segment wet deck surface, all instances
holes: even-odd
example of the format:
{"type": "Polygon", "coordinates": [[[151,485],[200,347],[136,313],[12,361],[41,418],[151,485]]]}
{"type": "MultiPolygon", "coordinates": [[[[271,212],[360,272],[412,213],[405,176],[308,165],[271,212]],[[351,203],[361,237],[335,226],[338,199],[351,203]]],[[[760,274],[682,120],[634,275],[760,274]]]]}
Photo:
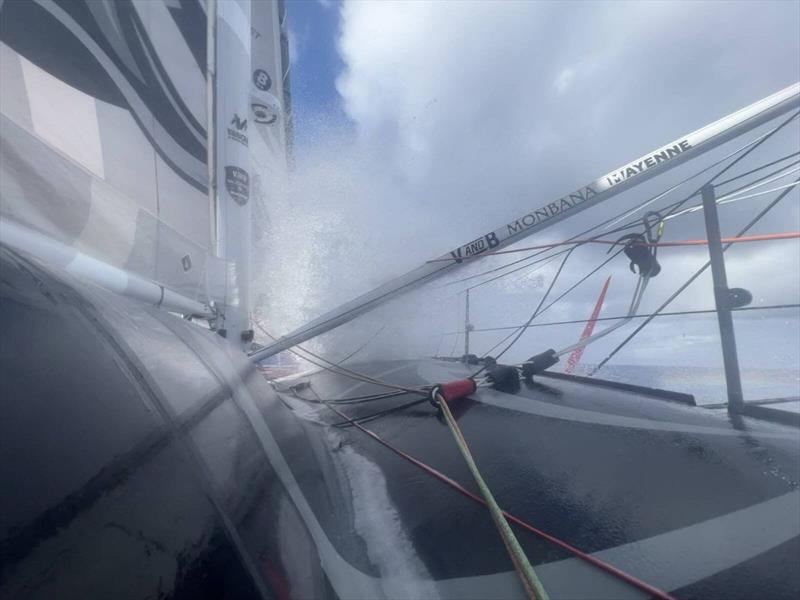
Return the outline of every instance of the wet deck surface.
{"type": "MultiPolygon", "coordinates": [[[[749,564],[769,550],[782,556],[797,549],[800,519],[797,515],[800,439],[799,430],[750,418],[737,418],[644,395],[541,377],[513,395],[487,390],[460,402],[453,410],[480,466],[501,507],[585,551],[609,555],[619,566],[681,596],[693,596],[704,580],[737,565],[749,564]],[[723,541],[744,524],[748,539],[726,547],[723,541]]],[[[416,556],[434,579],[508,572],[511,566],[485,509],[443,485],[355,429],[325,426],[343,420],[328,408],[281,393],[282,399],[306,425],[307,434],[335,447],[333,462],[351,473],[355,464],[368,465],[384,493],[384,508],[400,526],[416,556]]],[[[418,458],[477,492],[446,427],[429,404],[421,405],[368,422],[365,426],[402,450],[418,458]]],[[[411,386],[451,380],[469,375],[476,367],[427,360],[360,364],[351,368],[390,382],[411,386]]],[[[382,391],[381,387],[325,372],[297,378],[312,385],[299,393],[306,398],[331,400],[382,391]]],[[[781,573],[773,561],[749,567],[760,572],[761,588],[772,586],[770,595],[782,596],[800,588],[798,573],[781,573]]],[[[523,532],[521,542],[534,563],[544,568],[574,560],[564,551],[523,532]]],[[[340,407],[350,417],[362,417],[413,399],[409,396],[340,407]]],[[[735,578],[703,590],[711,597],[744,597],[741,581],[732,588],[735,578]]],[[[569,580],[553,574],[550,584],[557,589],[569,589],[569,580]]],[[[316,509],[323,513],[325,502],[320,500],[316,509]]],[[[314,503],[315,490],[307,490],[314,503]]]]}

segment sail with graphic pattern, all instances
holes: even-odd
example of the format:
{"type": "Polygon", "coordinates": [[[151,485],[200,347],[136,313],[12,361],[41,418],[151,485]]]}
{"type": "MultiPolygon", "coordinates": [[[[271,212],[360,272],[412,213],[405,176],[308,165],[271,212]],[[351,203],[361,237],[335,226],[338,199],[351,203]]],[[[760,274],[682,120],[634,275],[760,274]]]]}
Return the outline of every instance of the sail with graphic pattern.
{"type": "MultiPolygon", "coordinates": [[[[8,238],[21,227],[26,234],[38,235],[182,296],[206,304],[225,305],[229,279],[236,268],[216,246],[217,206],[213,172],[215,149],[214,122],[215,90],[213,76],[227,66],[215,63],[213,40],[218,3],[212,0],[55,1],[0,2],[0,103],[2,138],[0,149],[0,217],[8,238]]],[[[288,81],[283,3],[254,3],[250,25],[253,63],[270,79],[269,102],[253,103],[255,121],[270,121],[251,128],[250,137],[277,136],[276,146],[285,166],[288,81]]],[[[249,115],[239,115],[241,128],[246,129],[249,115]]]]}

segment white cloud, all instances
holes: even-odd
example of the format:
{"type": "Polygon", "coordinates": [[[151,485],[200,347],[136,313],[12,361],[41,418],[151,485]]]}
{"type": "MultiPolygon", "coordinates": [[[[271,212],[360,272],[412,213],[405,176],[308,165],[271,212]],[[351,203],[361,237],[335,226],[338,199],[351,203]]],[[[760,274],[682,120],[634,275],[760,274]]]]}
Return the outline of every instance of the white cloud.
{"type": "Polygon", "coordinates": [[[290,62],[293,67],[296,64],[300,58],[303,44],[301,44],[295,31],[290,26],[287,33],[290,62]]]}
{"type": "Polygon", "coordinates": [[[565,93],[571,86],[575,76],[575,71],[571,68],[564,68],[557,76],[553,85],[557,92],[561,94],[565,93]]]}

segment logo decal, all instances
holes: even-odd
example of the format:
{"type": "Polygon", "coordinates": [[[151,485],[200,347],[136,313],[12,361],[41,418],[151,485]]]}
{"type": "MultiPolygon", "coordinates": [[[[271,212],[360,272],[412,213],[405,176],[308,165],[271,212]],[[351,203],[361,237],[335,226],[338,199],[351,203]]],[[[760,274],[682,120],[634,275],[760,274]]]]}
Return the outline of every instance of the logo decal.
{"type": "Polygon", "coordinates": [[[230,123],[231,126],[227,128],[228,138],[238,142],[248,147],[248,137],[243,132],[247,131],[247,119],[241,119],[238,114],[235,113],[230,123]]]}
{"type": "Polygon", "coordinates": [[[598,193],[590,186],[585,187],[559,199],[557,201],[535,210],[518,219],[513,222],[506,225],[506,235],[504,238],[512,237],[538,224],[548,220],[569,210],[574,207],[587,201],[598,193]]]}
{"type": "Polygon", "coordinates": [[[247,119],[243,119],[238,115],[235,112],[231,121],[231,125],[228,129],[228,139],[238,142],[244,146],[248,145],[247,137],[244,133],[247,129],[247,119]]]}
{"type": "Polygon", "coordinates": [[[268,106],[257,103],[252,103],[251,108],[253,112],[255,122],[261,124],[271,124],[277,121],[277,114],[269,114],[273,111],[268,106]]]}
{"type": "Polygon", "coordinates": [[[500,244],[494,231],[465,245],[458,248],[450,253],[455,262],[459,263],[463,262],[464,258],[472,257],[494,248],[500,244]]]}
{"type": "Polygon", "coordinates": [[[243,206],[249,201],[249,175],[245,170],[234,166],[225,166],[225,186],[228,192],[237,204],[243,206]]]}
{"type": "Polygon", "coordinates": [[[636,163],[632,163],[620,170],[606,176],[606,181],[610,187],[620,183],[638,174],[691,149],[692,145],[686,139],[680,142],[655,153],[636,163]]]}
{"type": "Polygon", "coordinates": [[[265,70],[261,69],[256,69],[253,73],[252,79],[255,86],[260,90],[265,91],[269,90],[272,84],[272,81],[269,75],[265,70]]]}
{"type": "Polygon", "coordinates": [[[230,123],[238,130],[242,131],[243,130],[247,130],[247,119],[242,119],[236,113],[230,123]]]}

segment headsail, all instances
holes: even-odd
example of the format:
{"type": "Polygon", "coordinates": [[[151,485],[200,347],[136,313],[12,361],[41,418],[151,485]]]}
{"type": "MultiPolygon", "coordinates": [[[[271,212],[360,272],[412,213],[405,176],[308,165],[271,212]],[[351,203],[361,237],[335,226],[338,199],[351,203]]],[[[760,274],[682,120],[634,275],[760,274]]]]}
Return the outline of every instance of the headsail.
{"type": "MultiPolygon", "coordinates": [[[[602,288],[588,322],[586,324],[579,338],[580,343],[591,337],[598,318],[603,306],[605,298],[611,278],[610,275],[606,280],[602,288]]],[[[566,373],[572,373],[579,363],[586,346],[580,346],[573,351],[568,358],[564,371],[566,373]]]]}

